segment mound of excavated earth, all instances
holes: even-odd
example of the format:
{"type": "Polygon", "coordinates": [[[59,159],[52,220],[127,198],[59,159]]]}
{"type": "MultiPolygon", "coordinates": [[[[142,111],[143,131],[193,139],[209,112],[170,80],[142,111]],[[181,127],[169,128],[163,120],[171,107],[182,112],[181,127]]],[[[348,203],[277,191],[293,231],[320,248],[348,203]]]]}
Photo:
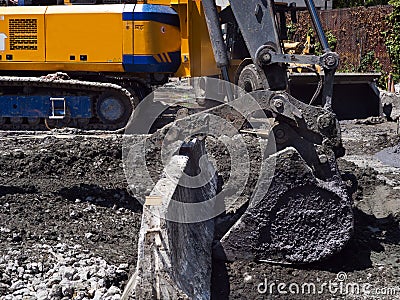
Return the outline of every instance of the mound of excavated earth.
{"type": "MultiPolygon", "coordinates": [[[[117,135],[94,134],[90,135],[78,135],[55,133],[28,135],[21,133],[2,133],[0,151],[0,299],[119,299],[128,279],[136,268],[138,231],[140,226],[142,207],[126,190],[127,184],[122,166],[122,137],[117,135]]],[[[343,251],[327,261],[305,266],[279,265],[267,263],[240,261],[229,263],[214,260],[212,276],[212,299],[308,299],[340,298],[346,296],[351,299],[361,297],[354,290],[346,294],[339,290],[328,290],[329,281],[338,284],[345,282],[359,285],[370,284],[369,293],[387,292],[393,293],[380,299],[400,299],[400,168],[394,163],[400,156],[395,150],[400,140],[397,136],[395,122],[370,125],[347,122],[342,124],[344,145],[347,149],[346,157],[339,159],[339,166],[354,200],[355,226],[354,236],[343,251]],[[312,283],[322,293],[312,295],[300,289],[304,283],[312,283]],[[381,159],[381,152],[390,154],[390,160],[381,159]],[[279,283],[286,285],[280,289],[276,289],[279,283]],[[289,291],[290,283],[293,289],[289,291]]],[[[207,142],[208,153],[214,161],[220,175],[220,182],[227,182],[230,170],[230,159],[225,147],[210,138],[207,142]]],[[[251,174],[256,173],[259,167],[259,148],[247,137],[251,152],[251,174]]],[[[229,213],[216,219],[216,238],[226,231],[232,218],[229,213]]],[[[257,178],[251,175],[240,199],[243,203],[249,198],[257,178]]]]}

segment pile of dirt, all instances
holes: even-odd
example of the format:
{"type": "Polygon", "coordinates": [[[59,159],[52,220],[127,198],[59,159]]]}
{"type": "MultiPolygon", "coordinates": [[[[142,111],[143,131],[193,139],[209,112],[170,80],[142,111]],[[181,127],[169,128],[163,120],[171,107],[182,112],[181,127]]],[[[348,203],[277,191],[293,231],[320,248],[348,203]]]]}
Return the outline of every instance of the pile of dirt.
{"type": "MultiPolygon", "coordinates": [[[[58,135],[46,134],[25,136],[20,134],[3,136],[0,148],[0,253],[9,260],[14,260],[13,251],[19,256],[44,258],[43,249],[56,249],[60,244],[69,249],[80,249],[95,259],[104,260],[107,265],[129,264],[126,269],[131,276],[136,265],[138,232],[141,218],[141,205],[126,191],[127,184],[122,165],[122,137],[118,135],[58,135]]],[[[338,273],[346,276],[346,282],[371,285],[371,292],[376,292],[375,288],[398,287],[397,295],[391,295],[388,299],[400,298],[400,238],[399,219],[395,205],[399,200],[400,173],[383,171],[372,164],[361,164],[353,158],[363,155],[367,160],[383,149],[397,145],[399,141],[393,123],[370,125],[347,122],[343,127],[343,138],[348,155],[339,160],[339,166],[354,200],[355,226],[354,236],[343,251],[326,261],[311,265],[297,266],[241,261],[230,263],[214,260],[212,279],[212,299],[259,299],[263,298],[302,299],[312,296],[300,293],[292,294],[286,290],[287,294],[279,292],[276,285],[269,290],[264,290],[271,283],[297,284],[312,283],[321,288],[322,283],[341,282],[338,273]],[[385,207],[384,211],[377,212],[377,207],[385,207]]],[[[220,189],[231,175],[231,158],[225,146],[212,138],[207,140],[207,150],[219,173],[220,189]]],[[[251,160],[249,177],[241,196],[245,202],[249,197],[256,183],[261,157],[258,141],[249,136],[244,136],[251,160]]],[[[227,214],[219,217],[216,224],[220,226],[216,233],[216,238],[220,237],[233,220],[227,214]]],[[[0,296],[5,295],[15,279],[0,276],[0,296]]],[[[317,299],[345,296],[337,291],[333,293],[325,288],[317,299]]],[[[121,277],[111,284],[122,289],[126,281],[126,277],[121,277]]],[[[153,160],[159,158],[158,153],[148,153],[153,160]]],[[[157,175],[160,171],[158,164],[153,173],[157,175]]],[[[29,261],[20,258],[20,264],[29,261]]]]}
{"type": "MultiPolygon", "coordinates": [[[[35,254],[33,250],[36,245],[56,246],[61,243],[71,247],[78,246],[92,255],[103,258],[107,263],[116,265],[128,263],[131,271],[135,268],[137,253],[136,245],[137,239],[137,231],[140,225],[141,215],[141,206],[126,190],[126,183],[121,160],[122,153],[121,137],[115,136],[100,137],[70,136],[55,137],[50,135],[25,137],[17,135],[3,138],[0,148],[1,175],[0,180],[0,254],[5,255],[9,250],[17,249],[24,255],[42,257],[43,253],[39,251],[35,254]]],[[[0,283],[9,284],[12,282],[2,280],[0,275],[0,283]]],[[[117,285],[123,286],[125,279],[117,285]]]]}

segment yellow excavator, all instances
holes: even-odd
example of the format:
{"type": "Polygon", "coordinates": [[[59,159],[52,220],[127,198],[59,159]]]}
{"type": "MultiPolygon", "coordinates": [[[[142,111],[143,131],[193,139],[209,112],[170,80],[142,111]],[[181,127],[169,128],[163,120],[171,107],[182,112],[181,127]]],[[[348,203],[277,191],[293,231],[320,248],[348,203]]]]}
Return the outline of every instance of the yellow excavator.
{"type": "MultiPolygon", "coordinates": [[[[106,1],[76,0],[65,3],[36,1],[20,0],[17,6],[0,7],[0,114],[0,129],[41,129],[66,126],[87,129],[103,129],[110,130],[124,128],[136,104],[156,87],[161,85],[173,77],[221,76],[217,67],[222,63],[219,57],[216,65],[211,45],[222,44],[225,50],[219,49],[217,54],[223,57],[223,78],[249,91],[263,89],[268,83],[269,89],[287,89],[297,98],[306,103],[323,103],[321,91],[321,77],[308,73],[286,75],[286,64],[321,63],[320,59],[303,56],[296,58],[281,46],[287,37],[286,13],[295,13],[294,7],[279,3],[271,3],[268,13],[275,16],[270,21],[271,29],[265,29],[274,39],[269,48],[274,53],[266,67],[268,72],[260,72],[260,65],[255,61],[258,41],[267,38],[263,32],[250,37],[244,35],[231,4],[218,12],[218,22],[224,29],[224,34],[217,42],[215,34],[210,37],[202,1],[165,0],[131,1],[119,4],[106,1]]],[[[363,75],[341,74],[335,82],[333,92],[335,96],[332,106],[339,119],[360,118],[379,114],[379,101],[363,75]],[[365,88],[356,89],[350,84],[355,83],[365,88]],[[363,98],[363,105],[359,104],[358,98],[363,98]],[[352,95],[352,101],[348,101],[348,94],[352,95]],[[354,95],[355,89],[359,95],[354,95]]]]}
{"type": "MultiPolygon", "coordinates": [[[[69,126],[87,129],[115,129],[124,128],[138,102],[151,92],[152,87],[162,85],[171,77],[214,77],[236,85],[255,99],[273,124],[269,134],[274,134],[276,143],[276,170],[270,187],[261,202],[250,203],[246,211],[220,241],[221,255],[230,260],[245,257],[254,257],[258,259],[275,259],[282,262],[306,263],[321,260],[341,250],[350,238],[353,226],[351,203],[337,167],[336,158],[343,155],[339,123],[333,108],[335,72],[339,62],[339,56],[330,50],[313,1],[305,1],[323,52],[322,56],[285,53],[283,49],[283,31],[281,27],[282,12],[272,0],[231,0],[225,9],[218,8],[213,0],[148,0],[122,4],[32,6],[16,6],[0,7],[0,128],[23,129],[62,126],[69,126]],[[297,98],[289,83],[287,65],[294,64],[319,65],[323,71],[319,106],[308,103],[309,99],[297,98]]],[[[226,87],[227,101],[233,101],[240,95],[226,87]]],[[[197,106],[204,106],[212,113],[220,108],[209,106],[203,99],[197,106]]]]}

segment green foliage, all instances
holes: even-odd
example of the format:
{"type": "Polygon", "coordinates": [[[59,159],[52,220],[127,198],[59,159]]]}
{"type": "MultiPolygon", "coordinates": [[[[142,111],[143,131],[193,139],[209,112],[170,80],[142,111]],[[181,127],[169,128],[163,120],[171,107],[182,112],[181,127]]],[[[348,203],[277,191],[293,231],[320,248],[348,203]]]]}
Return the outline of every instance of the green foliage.
{"type": "Polygon", "coordinates": [[[326,34],[327,39],[328,43],[329,46],[332,51],[335,51],[336,49],[337,43],[337,39],[334,34],[330,31],[327,31],[326,34]]]}
{"type": "Polygon", "coordinates": [[[395,82],[398,82],[400,78],[400,0],[392,0],[388,3],[393,6],[393,12],[389,15],[387,19],[389,30],[383,33],[385,40],[385,44],[389,54],[390,59],[392,64],[393,72],[393,78],[395,82]]]}
{"type": "MultiPolygon", "coordinates": [[[[325,32],[328,43],[329,47],[330,47],[331,51],[335,51],[337,44],[337,39],[334,34],[330,31],[325,32]]],[[[315,54],[317,55],[321,55],[322,53],[322,48],[320,43],[318,42],[316,42],[315,45],[315,54]]]]}
{"type": "Polygon", "coordinates": [[[334,0],[333,4],[333,8],[343,8],[359,6],[369,6],[382,5],[386,5],[388,4],[388,0],[342,0],[334,0]]]}
{"type": "Polygon", "coordinates": [[[312,27],[308,27],[307,32],[307,36],[313,36],[314,35],[314,31],[312,27]]]}
{"type": "Polygon", "coordinates": [[[379,61],[378,59],[375,59],[373,63],[373,69],[377,72],[381,73],[381,75],[378,79],[377,84],[381,89],[386,89],[387,80],[388,74],[383,70],[383,66],[382,65],[379,61]]]}
{"type": "Polygon", "coordinates": [[[376,59],[375,58],[374,51],[370,51],[365,54],[362,57],[360,61],[360,64],[357,70],[359,72],[371,72],[375,71],[373,66],[376,59]]]}
{"type": "Polygon", "coordinates": [[[339,67],[338,71],[344,73],[352,73],[357,72],[358,68],[352,64],[351,63],[347,63],[343,64],[341,63],[339,66],[339,67]]]}
{"type": "Polygon", "coordinates": [[[363,56],[360,62],[360,65],[357,71],[360,72],[374,72],[381,73],[381,75],[378,79],[377,83],[378,87],[384,89],[386,88],[387,78],[388,74],[383,70],[383,66],[377,58],[375,58],[374,51],[370,51],[363,56]]]}
{"type": "Polygon", "coordinates": [[[343,65],[338,71],[347,73],[358,72],[364,73],[369,72],[374,72],[381,73],[381,75],[378,80],[377,84],[380,88],[385,89],[387,80],[387,74],[383,69],[383,67],[379,60],[375,57],[374,51],[370,51],[365,54],[362,57],[360,61],[360,65],[357,67],[351,64],[343,65]]]}
{"type": "Polygon", "coordinates": [[[294,38],[294,36],[297,31],[297,27],[296,23],[291,22],[288,24],[287,25],[288,39],[291,40],[295,39],[294,38]]]}
{"type": "MultiPolygon", "coordinates": [[[[393,12],[388,16],[386,21],[389,29],[382,33],[385,39],[385,43],[391,62],[392,67],[393,79],[397,83],[400,79],[400,0],[390,0],[389,4],[393,6],[393,12]]],[[[385,88],[388,75],[383,69],[381,64],[374,54],[374,51],[370,51],[362,55],[360,62],[360,65],[356,68],[352,65],[348,65],[342,66],[340,71],[347,72],[379,72],[383,75],[378,79],[378,87],[385,88]]],[[[375,4],[386,4],[384,3],[377,3],[371,0],[375,4]]],[[[354,4],[356,1],[349,1],[354,4]]],[[[366,4],[368,1],[365,1],[366,4]]]]}

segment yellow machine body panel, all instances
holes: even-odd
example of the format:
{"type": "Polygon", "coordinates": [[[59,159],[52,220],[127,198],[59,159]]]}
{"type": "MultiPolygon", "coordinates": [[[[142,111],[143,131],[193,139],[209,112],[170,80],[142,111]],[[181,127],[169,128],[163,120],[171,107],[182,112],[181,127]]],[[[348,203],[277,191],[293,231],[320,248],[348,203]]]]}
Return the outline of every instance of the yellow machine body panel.
{"type": "Polygon", "coordinates": [[[180,19],[181,43],[181,65],[175,75],[175,76],[181,77],[216,76],[220,74],[220,70],[217,68],[208,31],[205,19],[203,8],[200,0],[171,0],[172,7],[178,12],[180,19]]]}
{"type": "Polygon", "coordinates": [[[0,70],[63,71],[143,73],[171,73],[175,76],[183,77],[198,76],[215,76],[220,73],[216,66],[202,7],[200,0],[154,0],[145,4],[84,5],[69,5],[42,7],[0,7],[0,70]],[[4,46],[2,51],[1,40],[4,40],[4,46]]]}
{"type": "Polygon", "coordinates": [[[30,61],[38,63],[45,61],[45,46],[44,15],[47,7],[2,7],[0,11],[0,48],[1,62],[8,61],[30,61]]]}
{"type": "Polygon", "coordinates": [[[121,15],[123,10],[123,5],[91,5],[87,6],[54,6],[48,7],[46,14],[46,62],[76,62],[99,63],[122,63],[123,31],[123,23],[121,15]]]}
{"type": "Polygon", "coordinates": [[[58,71],[69,72],[81,71],[90,72],[124,72],[122,63],[87,63],[53,62],[49,63],[45,62],[41,63],[35,62],[16,62],[0,62],[0,70],[11,71],[33,71],[54,72],[58,71]]]}
{"type": "Polygon", "coordinates": [[[181,46],[180,36],[180,32],[178,27],[173,26],[153,21],[125,21],[127,24],[125,32],[124,50],[124,54],[146,55],[149,54],[160,56],[162,56],[169,52],[179,51],[181,46]]]}

